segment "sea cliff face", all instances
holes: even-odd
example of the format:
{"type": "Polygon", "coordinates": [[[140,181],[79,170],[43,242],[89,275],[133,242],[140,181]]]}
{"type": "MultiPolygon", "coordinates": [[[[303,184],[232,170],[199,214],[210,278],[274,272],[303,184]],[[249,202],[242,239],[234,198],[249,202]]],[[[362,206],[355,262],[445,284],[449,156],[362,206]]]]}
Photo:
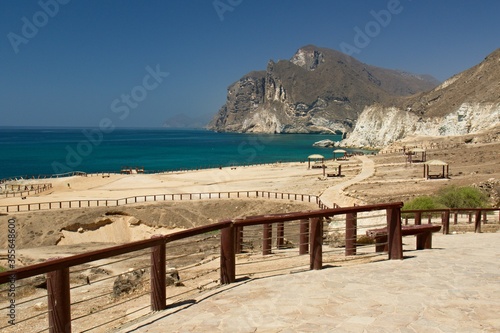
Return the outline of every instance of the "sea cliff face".
{"type": "Polygon", "coordinates": [[[265,71],[257,71],[247,74],[228,88],[227,101],[208,125],[208,129],[220,131],[264,133],[347,133],[353,130],[356,120],[366,106],[376,103],[388,103],[395,96],[404,96],[435,87],[436,81],[406,73],[369,66],[337,51],[309,46],[298,50],[290,60],[270,61],[265,71]]]}
{"type": "Polygon", "coordinates": [[[441,117],[423,118],[411,112],[402,110],[395,107],[371,106],[366,108],[358,119],[356,126],[353,132],[349,134],[348,138],[339,143],[340,146],[369,147],[380,148],[409,136],[450,136],[471,134],[495,128],[500,122],[500,104],[486,103],[463,103],[453,112],[441,117]]]}

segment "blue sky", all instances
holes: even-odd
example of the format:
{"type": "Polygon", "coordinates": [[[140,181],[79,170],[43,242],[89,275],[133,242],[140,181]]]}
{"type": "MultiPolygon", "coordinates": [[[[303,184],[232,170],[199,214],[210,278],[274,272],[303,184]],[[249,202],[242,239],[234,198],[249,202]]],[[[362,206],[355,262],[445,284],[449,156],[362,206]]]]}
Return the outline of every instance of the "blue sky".
{"type": "Polygon", "coordinates": [[[309,44],[340,50],[347,45],[355,47],[354,58],[371,65],[433,75],[441,81],[480,62],[500,45],[500,0],[471,1],[391,0],[371,1],[337,0],[280,1],[276,0],[182,0],[160,1],[46,0],[37,1],[1,0],[0,5],[0,126],[61,126],[96,127],[105,119],[111,120],[116,127],[159,127],[169,117],[179,113],[195,117],[215,114],[225,101],[227,87],[249,71],[265,69],[269,60],[290,59],[299,47],[309,44]],[[357,30],[367,34],[367,39],[356,39],[357,30]],[[374,14],[380,15],[378,22],[374,14]]]}

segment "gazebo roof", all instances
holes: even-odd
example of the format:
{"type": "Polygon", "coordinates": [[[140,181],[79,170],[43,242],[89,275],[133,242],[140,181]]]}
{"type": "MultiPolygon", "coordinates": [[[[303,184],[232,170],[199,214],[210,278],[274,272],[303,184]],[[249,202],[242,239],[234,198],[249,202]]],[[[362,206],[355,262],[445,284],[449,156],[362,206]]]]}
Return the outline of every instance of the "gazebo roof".
{"type": "Polygon", "coordinates": [[[427,165],[440,166],[445,166],[449,164],[445,162],[440,160],[431,160],[423,163],[427,165]]]}
{"type": "Polygon", "coordinates": [[[332,152],[334,153],[346,153],[346,151],[342,149],[337,149],[332,152]]]}
{"type": "Polygon", "coordinates": [[[308,158],[311,159],[324,159],[324,156],[319,154],[311,154],[313,155],[309,155],[308,158]]]}
{"type": "Polygon", "coordinates": [[[411,152],[416,153],[422,153],[426,152],[426,150],[421,148],[414,148],[410,150],[411,152]]]}

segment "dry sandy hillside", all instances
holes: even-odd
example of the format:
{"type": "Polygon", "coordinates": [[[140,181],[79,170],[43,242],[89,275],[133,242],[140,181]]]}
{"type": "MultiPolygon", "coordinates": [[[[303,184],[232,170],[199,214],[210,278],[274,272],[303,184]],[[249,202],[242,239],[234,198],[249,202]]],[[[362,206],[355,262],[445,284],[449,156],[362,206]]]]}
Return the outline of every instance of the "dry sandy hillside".
{"type": "MultiPolygon", "coordinates": [[[[317,209],[316,205],[308,203],[301,203],[285,200],[249,199],[236,199],[226,200],[214,199],[188,202],[165,202],[153,204],[135,204],[130,206],[85,208],[33,212],[12,214],[8,216],[16,218],[16,228],[17,234],[16,245],[18,249],[43,247],[54,245],[68,245],[82,243],[103,243],[107,242],[122,243],[148,238],[155,234],[164,234],[181,229],[186,229],[200,225],[204,225],[228,218],[284,212],[317,209]]],[[[1,234],[1,242],[5,244],[5,235],[1,234]]],[[[6,220],[7,216],[2,216],[1,220],[6,220]]]]}
{"type": "MultiPolygon", "coordinates": [[[[405,157],[402,153],[379,154],[373,157],[376,167],[375,175],[368,179],[350,187],[346,190],[345,194],[364,203],[375,203],[395,201],[406,201],[420,195],[434,194],[440,189],[448,185],[464,186],[485,184],[492,199],[491,204],[498,205],[500,190],[500,142],[477,143],[457,137],[446,142],[441,139],[426,142],[429,148],[432,142],[437,143],[434,147],[442,147],[427,150],[427,160],[440,160],[449,164],[450,179],[442,180],[423,180],[423,165],[420,163],[408,164],[405,157]]],[[[436,173],[441,172],[442,168],[437,166],[430,170],[436,173]]],[[[421,140],[406,143],[408,147],[421,140]]],[[[401,145],[387,149],[389,151],[400,148],[401,145]]]]}

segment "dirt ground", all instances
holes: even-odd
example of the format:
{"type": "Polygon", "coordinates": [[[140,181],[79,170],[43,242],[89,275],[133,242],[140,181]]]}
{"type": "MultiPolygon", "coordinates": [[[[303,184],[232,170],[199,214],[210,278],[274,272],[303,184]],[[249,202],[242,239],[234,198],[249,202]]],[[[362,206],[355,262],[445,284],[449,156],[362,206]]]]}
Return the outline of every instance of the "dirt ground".
{"type": "MultiPolygon", "coordinates": [[[[423,195],[432,195],[442,188],[449,185],[464,186],[478,185],[490,181],[495,184],[489,194],[493,194],[493,205],[498,204],[497,200],[500,190],[500,143],[475,144],[462,144],[457,148],[432,149],[427,151],[427,160],[440,160],[449,164],[449,179],[436,179],[424,180],[423,175],[424,167],[422,163],[407,163],[406,158],[402,153],[382,154],[372,157],[376,165],[376,171],[374,176],[348,188],[346,194],[364,203],[375,203],[401,201],[405,202],[415,197],[423,195]]],[[[433,166],[429,172],[436,173],[442,173],[442,166],[433,166]]]]}

